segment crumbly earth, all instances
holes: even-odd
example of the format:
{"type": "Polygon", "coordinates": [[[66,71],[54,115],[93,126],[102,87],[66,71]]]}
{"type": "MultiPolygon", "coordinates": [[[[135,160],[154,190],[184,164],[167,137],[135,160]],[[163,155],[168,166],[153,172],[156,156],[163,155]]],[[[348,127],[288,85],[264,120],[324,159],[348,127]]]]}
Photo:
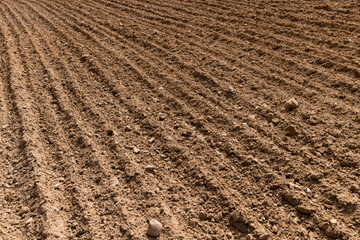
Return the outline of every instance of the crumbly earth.
{"type": "Polygon", "coordinates": [[[152,239],[146,235],[149,219],[156,219],[163,225],[159,240],[198,239],[204,240],[230,239],[360,239],[360,170],[360,20],[358,0],[86,0],[0,0],[0,239],[152,239]],[[285,103],[294,98],[299,106],[286,108],[285,103]]]}

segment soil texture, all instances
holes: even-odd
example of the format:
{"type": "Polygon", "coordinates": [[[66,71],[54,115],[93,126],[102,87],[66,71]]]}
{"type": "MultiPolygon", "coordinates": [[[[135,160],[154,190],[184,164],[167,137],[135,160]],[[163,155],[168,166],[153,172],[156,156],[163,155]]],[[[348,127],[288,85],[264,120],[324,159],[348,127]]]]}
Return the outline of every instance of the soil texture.
{"type": "Polygon", "coordinates": [[[286,239],[360,239],[360,29],[359,0],[120,0],[0,0],[0,239],[135,239],[185,240],[286,239]],[[146,236],[151,218],[158,221],[162,227],[159,238],[146,236]]]}

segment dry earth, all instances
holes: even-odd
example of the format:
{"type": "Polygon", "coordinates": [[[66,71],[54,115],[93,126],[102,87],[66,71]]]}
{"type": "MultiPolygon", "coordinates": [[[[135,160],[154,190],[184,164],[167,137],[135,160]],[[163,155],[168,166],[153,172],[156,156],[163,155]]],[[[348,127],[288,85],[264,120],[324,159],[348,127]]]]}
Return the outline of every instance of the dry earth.
{"type": "Polygon", "coordinates": [[[164,224],[160,239],[296,239],[360,239],[360,212],[359,208],[360,180],[360,28],[359,1],[351,0],[125,0],[0,0],[0,239],[146,239],[147,221],[153,218],[164,224]],[[289,111],[284,108],[285,102],[292,97],[299,102],[298,108],[289,111]]]}

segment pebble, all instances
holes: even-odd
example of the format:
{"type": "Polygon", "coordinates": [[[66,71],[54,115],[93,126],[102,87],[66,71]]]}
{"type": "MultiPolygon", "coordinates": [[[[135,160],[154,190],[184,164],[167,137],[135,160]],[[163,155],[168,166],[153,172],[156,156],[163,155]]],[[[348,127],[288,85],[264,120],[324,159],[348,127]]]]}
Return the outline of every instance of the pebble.
{"type": "Polygon", "coordinates": [[[147,231],[147,235],[151,236],[152,237],[158,237],[160,235],[162,228],[162,224],[158,221],[154,219],[151,219],[149,222],[148,230],[147,231]]]}
{"type": "Polygon", "coordinates": [[[29,224],[33,222],[34,220],[31,216],[26,222],[26,224],[29,224]]]}
{"type": "Polygon", "coordinates": [[[299,212],[305,214],[305,215],[309,215],[314,212],[314,209],[311,207],[303,205],[298,205],[296,208],[299,212]]]}
{"type": "Polygon", "coordinates": [[[329,221],[332,225],[336,225],[337,224],[337,220],[333,218],[329,221]]]}
{"type": "Polygon", "coordinates": [[[19,214],[21,216],[29,212],[30,211],[29,207],[25,206],[24,206],[20,209],[19,214]]]}
{"type": "Polygon", "coordinates": [[[136,147],[133,147],[133,150],[135,154],[139,154],[140,153],[140,149],[136,147]]]}
{"type": "Polygon", "coordinates": [[[119,182],[117,178],[115,178],[113,182],[113,186],[118,186],[119,184],[119,182]]]}
{"type": "Polygon", "coordinates": [[[125,130],[124,128],[125,132],[129,132],[132,131],[132,128],[131,128],[129,125],[125,126],[125,130]]]}
{"type": "Polygon", "coordinates": [[[302,187],[296,184],[289,182],[288,184],[290,188],[291,188],[301,191],[302,189],[302,187]]]}
{"type": "Polygon", "coordinates": [[[271,122],[275,125],[277,125],[280,121],[280,119],[276,117],[275,117],[271,119],[271,122]]]}
{"type": "Polygon", "coordinates": [[[288,100],[285,104],[285,108],[289,110],[292,110],[297,108],[299,104],[298,103],[295,99],[292,99],[288,100]]]}

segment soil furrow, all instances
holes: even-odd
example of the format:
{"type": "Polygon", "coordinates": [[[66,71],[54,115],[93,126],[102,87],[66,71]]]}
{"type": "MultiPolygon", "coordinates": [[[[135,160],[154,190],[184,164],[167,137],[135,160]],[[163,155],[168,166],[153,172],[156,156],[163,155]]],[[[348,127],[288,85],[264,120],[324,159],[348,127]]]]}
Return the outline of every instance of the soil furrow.
{"type": "Polygon", "coordinates": [[[25,213],[32,211],[32,216],[26,221],[28,230],[27,235],[33,234],[38,237],[46,237],[49,229],[54,230],[54,225],[59,224],[57,227],[62,226],[61,217],[55,219],[51,217],[56,215],[50,205],[53,200],[51,191],[48,187],[48,178],[52,175],[48,170],[46,159],[47,154],[44,154],[43,142],[39,136],[38,113],[34,107],[34,101],[31,95],[31,90],[29,87],[28,74],[28,70],[24,64],[24,60],[21,54],[21,43],[23,39],[20,35],[17,26],[10,20],[13,16],[9,15],[2,9],[5,21],[9,23],[9,27],[4,26],[4,35],[8,40],[10,71],[8,82],[9,88],[13,95],[16,112],[21,120],[21,126],[20,130],[22,139],[21,146],[22,151],[20,155],[23,168],[18,170],[18,174],[24,175],[24,178],[28,174],[33,176],[33,185],[26,189],[29,193],[31,197],[26,200],[31,207],[25,213]],[[28,173],[26,170],[30,170],[28,173]]]}
{"type": "MultiPolygon", "coordinates": [[[[349,89],[352,88],[351,84],[349,85],[349,87],[348,87],[349,89]]],[[[294,62],[291,60],[289,62],[292,63],[292,66],[294,62]]],[[[315,70],[311,70],[311,69],[310,70],[305,70],[310,72],[315,70]]],[[[323,78],[323,77],[320,77],[320,79],[323,78]]],[[[299,69],[303,71],[302,69],[299,69]]],[[[345,84],[344,81],[343,84],[345,84]]],[[[318,87],[316,89],[319,89],[318,87]]],[[[270,53],[273,54],[273,53],[270,53]]],[[[270,54],[269,55],[270,55],[270,54]]],[[[287,61],[287,60],[286,60],[287,61]]],[[[316,70],[315,71],[316,71],[316,70]]],[[[329,76],[329,75],[328,75],[329,76]]],[[[324,77],[325,77],[325,76],[324,77]]]]}
{"type": "MultiPolygon", "coordinates": [[[[21,122],[20,117],[17,113],[11,82],[9,81],[11,72],[11,70],[8,53],[9,49],[3,27],[0,27],[0,45],[1,53],[0,60],[0,71],[1,113],[1,137],[0,139],[2,148],[1,149],[1,188],[0,192],[1,204],[1,217],[0,234],[6,236],[12,237],[8,239],[21,239],[25,238],[25,220],[21,219],[26,217],[26,215],[19,216],[20,208],[27,206],[25,195],[18,192],[26,190],[26,186],[21,186],[22,182],[17,179],[18,163],[19,161],[15,158],[21,154],[21,122]]],[[[1,19],[5,19],[1,10],[0,15],[1,19]]],[[[31,172],[28,176],[30,181],[32,179],[31,172]]]]}

